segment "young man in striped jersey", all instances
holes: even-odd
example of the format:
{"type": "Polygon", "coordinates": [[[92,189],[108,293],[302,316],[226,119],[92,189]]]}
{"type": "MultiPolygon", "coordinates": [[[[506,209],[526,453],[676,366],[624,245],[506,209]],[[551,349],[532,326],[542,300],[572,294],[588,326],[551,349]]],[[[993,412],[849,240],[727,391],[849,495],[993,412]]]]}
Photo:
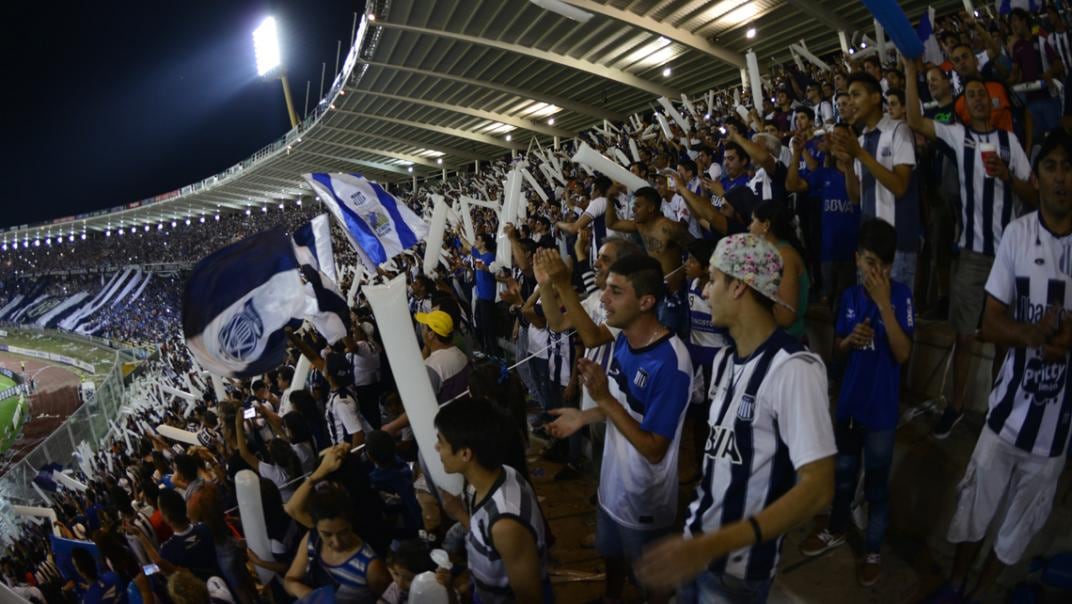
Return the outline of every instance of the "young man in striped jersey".
{"type": "Polygon", "coordinates": [[[468,530],[466,545],[469,569],[474,581],[477,601],[489,604],[514,602],[534,604],[551,601],[551,586],[548,573],[546,525],[533,488],[518,471],[504,464],[503,452],[510,448],[502,441],[515,435],[501,411],[487,400],[463,397],[442,408],[434,419],[438,435],[436,448],[446,472],[463,474],[466,484],[463,499],[441,492],[445,510],[468,530]]]}
{"type": "Polygon", "coordinates": [[[920,110],[916,65],[910,60],[906,64],[908,125],[930,140],[940,140],[954,152],[959,170],[961,207],[960,232],[957,243],[959,255],[954,267],[950,292],[950,321],[957,335],[953,361],[954,386],[952,403],[946,408],[933,433],[936,438],[945,439],[962,417],[969,377],[973,374],[971,349],[975,340],[986,297],[984,286],[994,261],[994,256],[1005,229],[1013,217],[1014,198],[1034,206],[1036,193],[1031,183],[1029,162],[1015,134],[991,126],[991,97],[985,82],[975,77],[964,77],[964,98],[971,116],[971,123],[967,126],[957,123],[946,124],[923,117],[920,110]]]}
{"type": "MultiPolygon", "coordinates": [[[[596,547],[607,563],[607,601],[620,601],[629,565],[638,558],[644,545],[669,533],[676,516],[678,488],[677,467],[681,429],[692,383],[692,366],[685,343],[657,320],[656,308],[665,291],[660,263],[651,257],[632,255],[620,259],[611,266],[601,298],[608,325],[620,329],[608,370],[594,360],[580,359],[576,365],[583,386],[597,406],[584,411],[567,408],[556,410],[557,419],[548,429],[557,438],[566,438],[588,424],[606,421],[606,438],[599,482],[596,547]]],[[[657,590],[649,595],[649,602],[665,601],[669,590],[657,590]]]]}
{"type": "Polygon", "coordinates": [[[952,577],[945,591],[971,601],[983,597],[1006,566],[1017,564],[1034,535],[1043,527],[1050,513],[1058,479],[1066,461],[1072,422],[1072,392],[1068,383],[1069,352],[1072,341],[1072,247],[1072,137],[1059,128],[1047,136],[1034,167],[1033,178],[1039,190],[1040,209],[1011,222],[1002,239],[986,286],[987,296],[981,335],[987,340],[1009,347],[999,377],[990,393],[987,418],[959,489],[957,507],[947,538],[957,545],[952,577]],[[967,575],[1000,508],[1007,511],[998,521],[997,536],[974,589],[967,591],[967,575]]]}
{"type": "Polygon", "coordinates": [[[672,538],[647,551],[636,568],[643,583],[658,590],[678,586],[678,603],[765,602],[776,568],[783,534],[826,507],[833,497],[835,443],[828,408],[826,370],[818,356],[805,351],[798,341],[777,328],[772,309],[777,299],[783,261],[773,245],[749,233],[722,238],[712,258],[706,295],[711,304],[714,325],[728,328],[733,342],[714,357],[709,419],[710,433],[706,445],[704,471],[686,521],[685,536],[672,538]]]}

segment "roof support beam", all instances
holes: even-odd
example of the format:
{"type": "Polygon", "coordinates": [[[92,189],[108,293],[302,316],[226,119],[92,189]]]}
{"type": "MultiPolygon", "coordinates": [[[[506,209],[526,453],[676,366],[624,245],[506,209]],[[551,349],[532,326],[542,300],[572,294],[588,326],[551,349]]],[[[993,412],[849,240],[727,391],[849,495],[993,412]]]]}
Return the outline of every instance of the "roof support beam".
{"type": "Polygon", "coordinates": [[[433,168],[443,168],[442,164],[437,164],[436,161],[424,157],[360,146],[323,140],[316,140],[315,143],[320,144],[326,144],[358,152],[368,153],[394,159],[410,162],[414,164],[421,165],[433,168]]]}
{"type": "Polygon", "coordinates": [[[375,133],[363,130],[344,128],[340,128],[332,126],[320,125],[319,129],[343,133],[352,136],[359,136],[373,138],[381,140],[413,146],[421,149],[428,149],[442,152],[452,157],[463,158],[471,161],[475,160],[486,159],[486,157],[472,152],[455,147],[447,147],[413,139],[375,133]]]}
{"type": "Polygon", "coordinates": [[[347,87],[347,91],[357,94],[376,96],[402,102],[407,102],[462,114],[487,120],[499,122],[548,136],[558,136],[562,138],[571,138],[577,136],[575,132],[542,124],[537,121],[494,112],[420,98],[397,95],[376,91],[359,89],[347,87]]]}
{"type": "Polygon", "coordinates": [[[670,98],[677,98],[680,94],[672,88],[641,78],[633,73],[560,54],[516,44],[465,34],[377,20],[376,25],[387,28],[459,41],[465,43],[490,47],[506,52],[527,56],[532,58],[550,62],[609,80],[644,91],[655,96],[664,96],[670,98]]]}
{"type": "Polygon", "coordinates": [[[336,109],[341,114],[383,121],[409,127],[417,128],[431,131],[446,135],[504,148],[510,150],[525,150],[525,145],[500,138],[459,129],[431,124],[423,122],[395,118],[373,114],[336,109]]]}
{"type": "Polygon", "coordinates": [[[723,47],[714,44],[705,38],[649,17],[590,0],[564,0],[568,3],[589,12],[595,13],[669,39],[726,62],[738,68],[745,67],[745,61],[744,56],[723,47]]]}
{"type": "Polygon", "coordinates": [[[404,71],[424,76],[453,81],[470,86],[481,87],[508,93],[527,99],[552,104],[567,110],[599,119],[609,119],[613,121],[625,121],[628,116],[619,112],[540,91],[521,88],[502,83],[483,80],[417,68],[408,66],[369,61],[359,58],[358,60],[372,66],[398,71],[404,71]]]}
{"type": "Polygon", "coordinates": [[[855,31],[855,28],[846,20],[834,12],[823,6],[815,0],[795,0],[789,3],[800,11],[809,15],[814,18],[817,22],[829,24],[833,31],[844,31],[848,33],[855,31]]]}
{"type": "Polygon", "coordinates": [[[336,155],[314,152],[306,149],[294,150],[307,155],[341,162],[354,164],[364,167],[371,168],[383,172],[405,175],[410,173],[402,167],[364,160],[360,160],[336,155]]]}

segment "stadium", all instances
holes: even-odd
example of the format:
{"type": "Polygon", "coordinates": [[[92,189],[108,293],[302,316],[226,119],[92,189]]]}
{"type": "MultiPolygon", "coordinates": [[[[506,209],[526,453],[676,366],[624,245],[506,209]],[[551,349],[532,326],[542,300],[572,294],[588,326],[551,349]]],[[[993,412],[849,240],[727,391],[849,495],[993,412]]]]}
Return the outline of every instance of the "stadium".
{"type": "Polygon", "coordinates": [[[290,86],[306,37],[327,36],[265,11],[240,38],[254,61],[242,86],[269,83],[289,128],[261,130],[227,169],[143,199],[84,205],[34,221],[0,216],[0,599],[16,603],[487,602],[1065,602],[1072,592],[1072,371],[1072,100],[1072,7],[1066,1],[986,0],[369,0],[315,11],[348,36],[322,65],[320,90],[290,86]]]}

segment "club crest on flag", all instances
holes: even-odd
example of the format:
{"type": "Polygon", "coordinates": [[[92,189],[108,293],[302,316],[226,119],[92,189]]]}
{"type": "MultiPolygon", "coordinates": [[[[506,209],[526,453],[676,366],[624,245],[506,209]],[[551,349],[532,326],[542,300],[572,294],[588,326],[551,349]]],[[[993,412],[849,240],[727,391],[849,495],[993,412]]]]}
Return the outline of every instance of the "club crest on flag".
{"type": "Polygon", "coordinates": [[[226,322],[220,330],[218,336],[219,349],[223,355],[235,362],[244,362],[252,354],[264,332],[263,322],[253,303],[252,298],[245,302],[241,309],[226,322]]]}
{"type": "Polygon", "coordinates": [[[374,231],[378,237],[383,237],[389,234],[392,229],[392,224],[386,213],[378,210],[373,210],[366,215],[365,220],[374,231]]]}

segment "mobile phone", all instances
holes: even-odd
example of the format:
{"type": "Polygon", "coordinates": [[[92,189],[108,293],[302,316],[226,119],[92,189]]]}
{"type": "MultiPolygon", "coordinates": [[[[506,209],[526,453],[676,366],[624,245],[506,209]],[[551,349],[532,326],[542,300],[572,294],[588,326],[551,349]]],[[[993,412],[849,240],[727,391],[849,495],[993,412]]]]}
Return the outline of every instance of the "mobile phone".
{"type": "Polygon", "coordinates": [[[244,411],[244,419],[254,419],[256,416],[256,408],[250,407],[244,411]]]}
{"type": "Polygon", "coordinates": [[[148,564],[143,566],[143,573],[148,576],[156,573],[160,571],[158,565],[154,564],[148,564]]]}

